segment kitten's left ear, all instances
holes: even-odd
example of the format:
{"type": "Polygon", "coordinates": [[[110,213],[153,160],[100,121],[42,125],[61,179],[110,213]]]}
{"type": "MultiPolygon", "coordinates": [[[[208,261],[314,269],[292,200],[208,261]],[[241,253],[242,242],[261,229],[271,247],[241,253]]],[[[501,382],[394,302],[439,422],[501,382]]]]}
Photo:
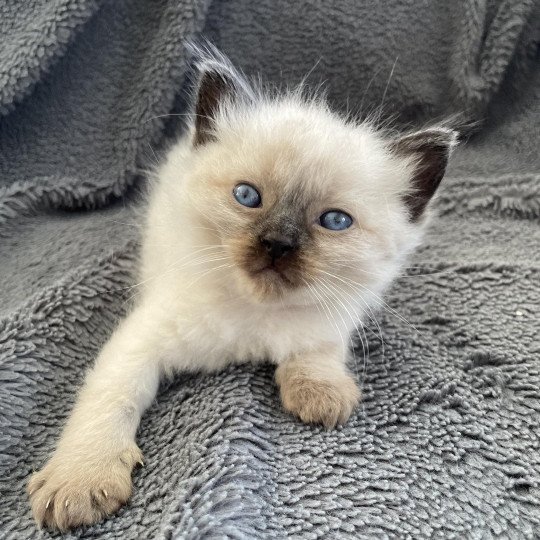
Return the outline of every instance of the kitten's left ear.
{"type": "Polygon", "coordinates": [[[457,133],[451,129],[443,128],[431,128],[406,135],[394,141],[391,145],[392,150],[400,156],[412,158],[415,167],[415,171],[412,180],[412,191],[405,196],[405,201],[410,213],[411,221],[415,222],[419,220],[439,185],[445,173],[450,153],[457,142],[457,133]]]}

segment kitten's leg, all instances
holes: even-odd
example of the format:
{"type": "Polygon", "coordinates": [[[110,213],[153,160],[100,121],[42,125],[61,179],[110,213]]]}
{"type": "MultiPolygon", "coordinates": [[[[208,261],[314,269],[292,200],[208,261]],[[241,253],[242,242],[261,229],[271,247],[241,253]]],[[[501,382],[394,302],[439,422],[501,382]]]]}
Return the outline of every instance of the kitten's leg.
{"type": "Polygon", "coordinates": [[[348,373],[345,361],[346,355],[340,346],[328,346],[316,351],[311,351],[293,356],[278,366],[276,373],[276,380],[280,388],[281,399],[285,408],[307,423],[319,423],[328,428],[346,422],[359,399],[360,393],[354,378],[348,373]]]}
{"type": "Polygon", "coordinates": [[[116,511],[130,496],[132,487],[131,472],[136,463],[142,463],[142,455],[135,441],[135,435],[142,413],[155,397],[159,382],[159,357],[168,339],[164,336],[166,325],[165,317],[141,306],[123,322],[102,350],[93,369],[89,372],[76,404],[53,455],[43,469],[32,476],[28,485],[33,514],[39,524],[64,530],[84,524],[91,524],[116,511]]]}

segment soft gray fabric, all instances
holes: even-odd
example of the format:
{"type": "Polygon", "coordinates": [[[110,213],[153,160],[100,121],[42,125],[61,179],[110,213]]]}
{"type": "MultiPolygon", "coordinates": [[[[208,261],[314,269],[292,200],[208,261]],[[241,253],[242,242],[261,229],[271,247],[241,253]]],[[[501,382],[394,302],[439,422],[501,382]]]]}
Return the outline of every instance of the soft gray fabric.
{"type": "Polygon", "coordinates": [[[28,473],[45,463],[87,368],[130,302],[137,249],[138,198],[131,192],[144,184],[139,172],[152,164],[167,139],[180,131],[182,117],[162,115],[184,112],[186,62],[182,40],[203,30],[249,73],[264,72],[272,82],[296,82],[313,68],[308,79],[313,85],[325,78],[330,98],[338,107],[374,114],[382,103],[382,119],[396,114],[398,125],[419,123],[461,111],[465,120],[480,121],[478,132],[456,154],[437,204],[440,213],[421,248],[387,297],[389,308],[378,313],[384,348],[375,323],[367,327],[368,352],[357,346],[357,368],[365,399],[347,426],[331,432],[301,424],[281,410],[270,367],[239,367],[211,376],[182,376],[166,384],[142,422],[138,438],[147,466],[136,473],[134,499],[115,518],[67,537],[98,538],[466,538],[538,538],[540,534],[540,350],[538,312],[540,304],[540,131],[539,4],[533,0],[359,1],[137,0],[3,0],[0,9],[0,538],[48,538],[33,525],[24,488],[28,473]]]}

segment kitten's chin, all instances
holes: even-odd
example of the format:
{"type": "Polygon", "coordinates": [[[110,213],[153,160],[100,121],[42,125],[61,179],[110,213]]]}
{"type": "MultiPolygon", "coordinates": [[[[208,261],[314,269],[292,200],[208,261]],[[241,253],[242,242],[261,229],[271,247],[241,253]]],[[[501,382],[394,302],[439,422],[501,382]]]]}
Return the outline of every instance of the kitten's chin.
{"type": "Polygon", "coordinates": [[[302,287],[297,286],[286,274],[274,268],[266,267],[256,271],[248,271],[242,270],[237,273],[237,283],[240,294],[246,298],[250,302],[261,304],[271,304],[278,303],[283,304],[301,295],[301,291],[302,287]]]}
{"type": "Polygon", "coordinates": [[[238,294],[248,302],[260,304],[278,304],[290,307],[291,303],[298,304],[298,299],[305,294],[305,280],[304,269],[307,263],[302,256],[297,253],[291,253],[275,258],[271,257],[262,243],[258,242],[253,245],[249,242],[248,245],[243,238],[235,243],[231,252],[231,257],[235,265],[236,285],[238,294]]]}

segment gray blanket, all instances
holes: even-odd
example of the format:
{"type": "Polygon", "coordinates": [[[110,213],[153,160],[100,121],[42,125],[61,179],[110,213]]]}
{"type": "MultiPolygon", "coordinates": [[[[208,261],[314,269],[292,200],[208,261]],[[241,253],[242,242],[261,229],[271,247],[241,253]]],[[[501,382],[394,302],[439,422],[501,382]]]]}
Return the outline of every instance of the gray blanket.
{"type": "Polygon", "coordinates": [[[49,538],[34,527],[24,489],[27,476],[46,461],[86,370],[131,301],[138,242],[139,188],[144,185],[144,172],[182,129],[188,63],[183,40],[205,33],[250,75],[262,71],[270,81],[294,83],[311,71],[307,81],[315,86],[323,79],[335,106],[405,127],[458,113],[477,130],[456,153],[436,206],[439,212],[423,245],[388,295],[388,305],[366,329],[367,344],[356,344],[356,364],[365,399],[348,425],[330,432],[300,424],[281,409],[270,367],[238,367],[212,376],[182,376],[163,385],[160,395],[142,421],[138,437],[147,466],[134,475],[135,491],[131,503],[112,519],[67,537],[82,538],[540,538],[540,156],[540,111],[539,2],[532,0],[345,1],[227,0],[0,0],[0,538],[49,538]]]}

